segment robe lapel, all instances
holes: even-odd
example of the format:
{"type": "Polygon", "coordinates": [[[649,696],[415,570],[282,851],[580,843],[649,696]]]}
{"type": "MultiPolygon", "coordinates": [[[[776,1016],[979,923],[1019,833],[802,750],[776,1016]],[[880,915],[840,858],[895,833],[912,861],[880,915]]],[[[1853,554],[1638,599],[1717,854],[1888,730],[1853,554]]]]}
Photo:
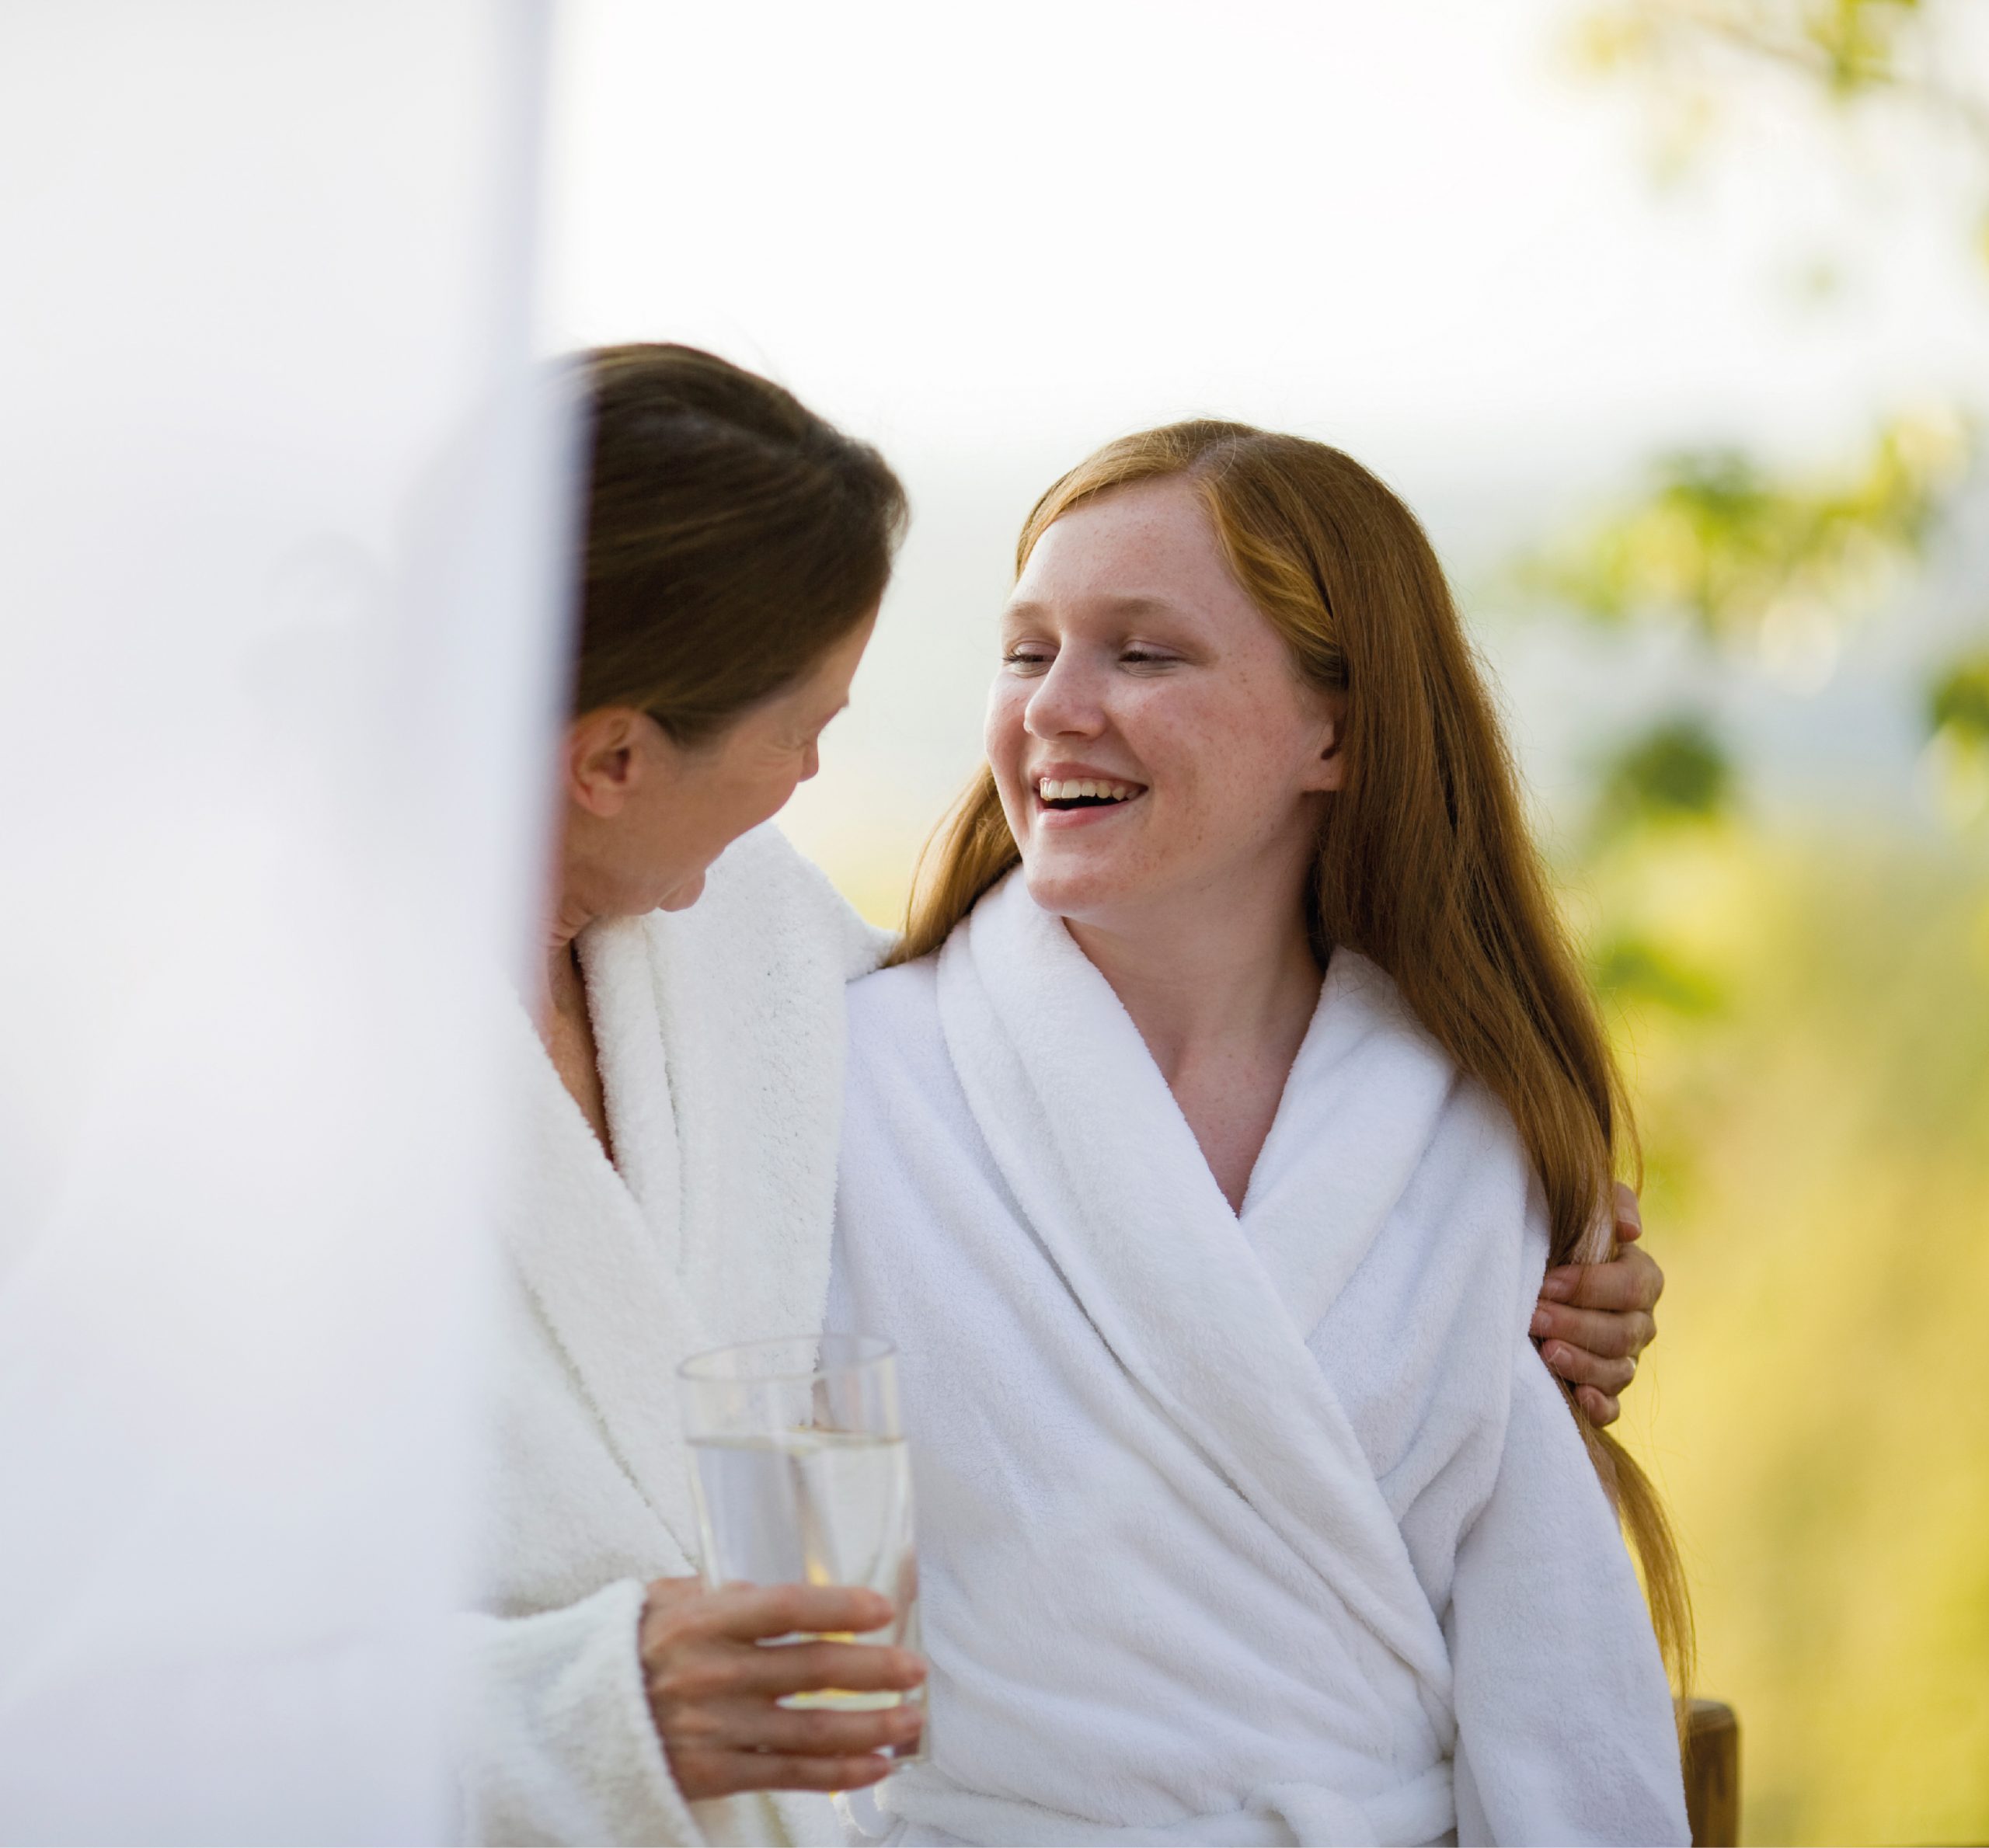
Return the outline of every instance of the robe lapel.
{"type": "Polygon", "coordinates": [[[614,1150],[614,1167],[643,1215],[664,1266],[674,1270],[679,1262],[682,1207],[681,1161],[668,1056],[659,1016],[644,921],[637,917],[604,919],[584,932],[579,944],[614,1150]]]}
{"type": "Polygon", "coordinates": [[[690,1487],[688,1450],[682,1440],[674,1370],[684,1358],[709,1345],[691,1304],[662,1258],[657,1230],[612,1164],[562,1082],[523,1010],[513,1008],[515,1047],[528,1127],[517,1194],[506,1215],[513,1259],[630,1477],[688,1560],[697,1558],[697,1526],[690,1487]]]}
{"type": "Polygon", "coordinates": [[[670,1047],[669,1095],[681,1155],[681,1228],[674,1257],[678,1279],[702,1314],[714,1345],[811,1333],[820,1330],[827,1291],[843,1067],[845,982],[828,948],[797,934],[776,945],[732,944],[716,938],[724,921],[702,915],[702,906],[640,920],[658,1044],[670,1047]],[[729,966],[740,967],[736,983],[713,978],[729,966]],[[779,959],[772,973],[757,961],[771,951],[779,959]]]}
{"type": "Polygon", "coordinates": [[[1334,951],[1311,1025],[1295,1061],[1274,1122],[1253,1171],[1241,1216],[1243,1230],[1301,1340],[1308,1339],[1349,1281],[1409,1185],[1455,1082],[1452,1066],[1409,1014],[1391,981],[1367,959],[1344,948],[1334,951]]]}
{"type": "MultiPolygon", "coordinates": [[[[583,936],[581,955],[616,1161],[611,1164],[519,1008],[508,1010],[523,1035],[517,1046],[532,1129],[526,1173],[534,1187],[524,1210],[512,1213],[514,1259],[594,1408],[623,1467],[693,1570],[700,1556],[688,1450],[682,1440],[674,1371],[683,1359],[713,1345],[678,1272],[682,1247],[681,1157],[646,920],[604,920],[583,936]]],[[[823,1823],[819,1798],[765,1793],[788,1841],[818,1839],[823,1823]]],[[[713,1827],[712,1839],[772,1839],[752,1799],[753,1820],[737,1836],[713,1827]]]]}
{"type": "MultiPolygon", "coordinates": [[[[938,979],[942,1028],[960,1081],[988,1146],[1024,1213],[1118,1363],[1369,1631],[1414,1671],[1440,1729],[1450,1705],[1448,1655],[1391,1513],[1337,1398],[1305,1345],[1291,1312],[1228,1205],[1130,1016],[1061,923],[1035,905],[1017,875],[981,901],[942,951],[938,979]]],[[[1290,1231],[1279,1241],[1288,1266],[1301,1241],[1290,1231]]],[[[1295,1203],[1269,1216],[1277,1227],[1296,1216],[1295,1203]]],[[[1364,1244],[1359,1228],[1345,1229],[1346,1243],[1364,1244]]]]}

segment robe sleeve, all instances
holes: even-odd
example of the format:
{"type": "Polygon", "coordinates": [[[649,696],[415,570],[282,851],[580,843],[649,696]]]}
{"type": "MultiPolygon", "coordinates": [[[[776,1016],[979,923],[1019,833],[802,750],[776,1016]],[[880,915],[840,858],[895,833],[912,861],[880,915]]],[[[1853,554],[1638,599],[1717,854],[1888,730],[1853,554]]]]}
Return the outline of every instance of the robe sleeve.
{"type": "Polygon", "coordinates": [[[1447,1626],[1453,1657],[1458,1738],[1455,1766],[1460,1843],[1686,1843],[1689,1841],[1674,1713],[1667,1678],[1639,1585],[1611,1509],[1568,1409],[1542,1360],[1523,1334],[1518,1336],[1507,1428],[1495,1488],[1459,1545],[1447,1626]]]}
{"type": "Polygon", "coordinates": [[[573,1605],[519,1618],[467,1613],[455,1620],[460,1693],[457,1757],[463,1839],[478,1843],[664,1844],[669,1848],[702,1848],[707,1837],[674,1784],[650,1720],[636,1646],[644,1586],[633,1578],[617,1582],[573,1605]]]}

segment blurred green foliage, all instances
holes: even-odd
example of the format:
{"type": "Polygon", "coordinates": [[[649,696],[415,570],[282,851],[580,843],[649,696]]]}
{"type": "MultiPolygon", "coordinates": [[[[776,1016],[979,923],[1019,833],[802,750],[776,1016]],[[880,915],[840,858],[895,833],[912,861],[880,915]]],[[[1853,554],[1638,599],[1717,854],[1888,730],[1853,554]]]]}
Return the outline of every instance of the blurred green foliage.
{"type": "MultiPolygon", "coordinates": [[[[1605,625],[1683,618],[1710,644],[1750,649],[1799,684],[1827,678],[1844,629],[1878,607],[1915,565],[1969,479],[1975,444],[1970,412],[1959,403],[1897,414],[1882,423],[1865,452],[1825,469],[1780,469],[1736,447],[1719,446],[1657,458],[1644,489],[1542,547],[1521,566],[1526,587],[1605,625]]],[[[1981,0],[1614,0],[1582,12],[1574,42],[1580,63],[1593,75],[1635,85],[1653,106],[1662,172],[1673,173],[1710,157],[1728,117],[1758,101],[1764,82],[1815,105],[1830,121],[1881,107],[1934,141],[1959,148],[1975,179],[1975,219],[1962,233],[1989,263],[1989,69],[1947,54],[1963,9],[1981,0]]],[[[1942,811],[1957,827],[1970,826],[1989,811],[1989,753],[1980,734],[1935,717],[1930,767],[1942,811]]],[[[1932,670],[1928,702],[1944,712],[1942,687],[1966,685],[1976,649],[1932,670]]],[[[1831,266],[1820,294],[1827,297],[1840,279],[1831,266]]]]}
{"type": "Polygon", "coordinates": [[[1989,821],[1989,648],[1957,658],[1935,677],[1928,691],[1925,715],[1932,735],[1928,752],[1928,767],[1935,797],[1947,820],[1959,833],[1989,821]]]}
{"type": "Polygon", "coordinates": [[[1706,970],[1690,966],[1670,945],[1635,931],[1620,931],[1596,947],[1590,958],[1591,976],[1599,994],[1619,1005],[1655,1004],[1687,1017],[1708,1016],[1718,1010],[1724,997],[1719,984],[1706,970]]]}
{"type": "Polygon", "coordinates": [[[1777,646],[1791,624],[1841,627],[1874,605],[1918,561],[1949,496],[1962,480],[1971,445],[1966,426],[1955,416],[1935,412],[1898,416],[1884,424],[1869,451],[1845,466],[1810,475],[1774,472],[1738,449],[1723,447],[1667,455],[1654,462],[1649,489],[1562,535],[1523,562],[1522,579],[1527,588],[1607,625],[1682,617],[1711,642],[1742,646],[1777,646]]]}
{"type": "Polygon", "coordinates": [[[1826,834],[1777,837],[1745,821],[1712,820],[1626,835],[1590,861],[1580,877],[1598,937],[1593,960],[1637,1101],[1646,1158],[1645,1215],[1669,1281],[1659,1342],[1625,1403],[1626,1436],[1666,1492],[1685,1547],[1698,1610],[1701,1690],[1735,1704],[1743,1725],[1743,1839],[1756,1843],[1989,1840],[1989,1348],[1977,1332],[1989,1291],[1989,872],[1950,848],[1826,834]]]}
{"type": "Polygon", "coordinates": [[[1779,59],[1812,72],[1833,97],[1846,98],[1897,81],[1903,33],[1923,14],[1917,0],[1717,0],[1702,4],[1695,0],[1630,0],[1591,13],[1582,23],[1580,42],[1588,57],[1600,68],[1644,67],[1695,50],[1697,35],[1712,33],[1763,56],[1779,59]]]}
{"type": "MultiPolygon", "coordinates": [[[[1771,827],[1748,809],[1716,729],[1702,714],[1671,713],[1597,764],[1588,832],[1568,873],[1580,931],[1635,1099],[1646,1163],[1645,1212],[1670,1281],[1660,1342],[1625,1404],[1627,1436],[1666,1492],[1684,1543],[1698,1604],[1702,1690],[1733,1703],[1742,1721],[1742,1839],[1752,1842],[1989,1842],[1989,1348],[1977,1331],[1989,1296],[1989,632],[1930,672],[1920,703],[1932,785],[1951,833],[1894,840],[1831,817],[1771,827]]],[[[1974,435],[1961,402],[1883,419],[1862,453],[1786,465],[1713,444],[1653,459],[1642,488],[1532,551],[1520,576],[1534,595],[1618,634],[1653,622],[1686,628],[1712,668],[1752,657],[1812,687],[1829,672],[1845,630],[1896,605],[1970,482],[1974,435]]],[[[1639,89],[1653,106],[1663,175],[1714,157],[1723,127],[1774,88],[1810,104],[1824,127],[1880,109],[1973,152],[1979,216],[1959,231],[1989,259],[1989,70],[1957,68],[1938,54],[1963,0],[1618,0],[1587,12],[1579,49],[1589,70],[1639,89]]]]}
{"type": "Polygon", "coordinates": [[[1631,828],[1679,820],[1705,820],[1726,813],[1733,803],[1735,778],[1729,757],[1704,717],[1686,712],[1664,719],[1628,744],[1607,764],[1596,799],[1593,832],[1602,841],[1611,840],[1631,828]]]}
{"type": "Polygon", "coordinates": [[[1932,684],[1928,698],[1928,720],[1930,731],[1936,733],[1947,730],[1989,741],[1989,649],[1956,660],[1932,684]]]}
{"type": "MultiPolygon", "coordinates": [[[[1928,135],[1961,142],[1989,162],[1989,76],[1954,54],[1952,24],[1980,0],[1611,0],[1580,14],[1571,45],[1579,65],[1595,76],[1633,81],[1647,98],[1659,174],[1675,178],[1704,157],[1731,118],[1758,101],[1764,79],[1799,102],[1840,117],[1879,109],[1907,113],[1928,135]]],[[[1976,191],[1973,235],[1989,238],[1989,172],[1976,191]]]]}

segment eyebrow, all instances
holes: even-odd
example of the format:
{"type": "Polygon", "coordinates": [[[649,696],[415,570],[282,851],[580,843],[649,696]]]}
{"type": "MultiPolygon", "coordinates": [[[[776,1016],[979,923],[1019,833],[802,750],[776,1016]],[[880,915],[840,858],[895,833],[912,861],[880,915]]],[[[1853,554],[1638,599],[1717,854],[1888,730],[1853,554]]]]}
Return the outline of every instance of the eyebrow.
{"type": "MultiPolygon", "coordinates": [[[[1142,593],[1109,593],[1085,600],[1106,605],[1121,615],[1135,615],[1148,614],[1179,614],[1185,613],[1182,606],[1163,597],[1142,593]]],[[[1046,613],[1046,605],[1035,600],[1012,600],[1003,607],[1002,620],[1024,618],[1046,613]]]]}

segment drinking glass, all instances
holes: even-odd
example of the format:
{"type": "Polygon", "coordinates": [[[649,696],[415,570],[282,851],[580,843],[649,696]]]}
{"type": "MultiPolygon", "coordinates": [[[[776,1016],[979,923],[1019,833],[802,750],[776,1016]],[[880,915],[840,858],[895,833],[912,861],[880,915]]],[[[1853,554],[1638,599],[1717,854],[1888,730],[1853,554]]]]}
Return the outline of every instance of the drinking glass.
{"type": "MultiPolygon", "coordinates": [[[[899,1412],[895,1349],[874,1336],[827,1334],[743,1344],[691,1356],[678,1369],[685,1430],[693,1456],[704,1582],[714,1589],[728,1582],[860,1586],[881,1592],[893,1603],[894,1620],[876,1631],[829,1639],[919,1648],[911,1470],[899,1412]]],[[[828,1689],[786,1697],[783,1705],[870,1711],[923,1700],[923,1693],[828,1689]]],[[[924,1738],[893,1756],[907,1760],[924,1757],[924,1738]]]]}

